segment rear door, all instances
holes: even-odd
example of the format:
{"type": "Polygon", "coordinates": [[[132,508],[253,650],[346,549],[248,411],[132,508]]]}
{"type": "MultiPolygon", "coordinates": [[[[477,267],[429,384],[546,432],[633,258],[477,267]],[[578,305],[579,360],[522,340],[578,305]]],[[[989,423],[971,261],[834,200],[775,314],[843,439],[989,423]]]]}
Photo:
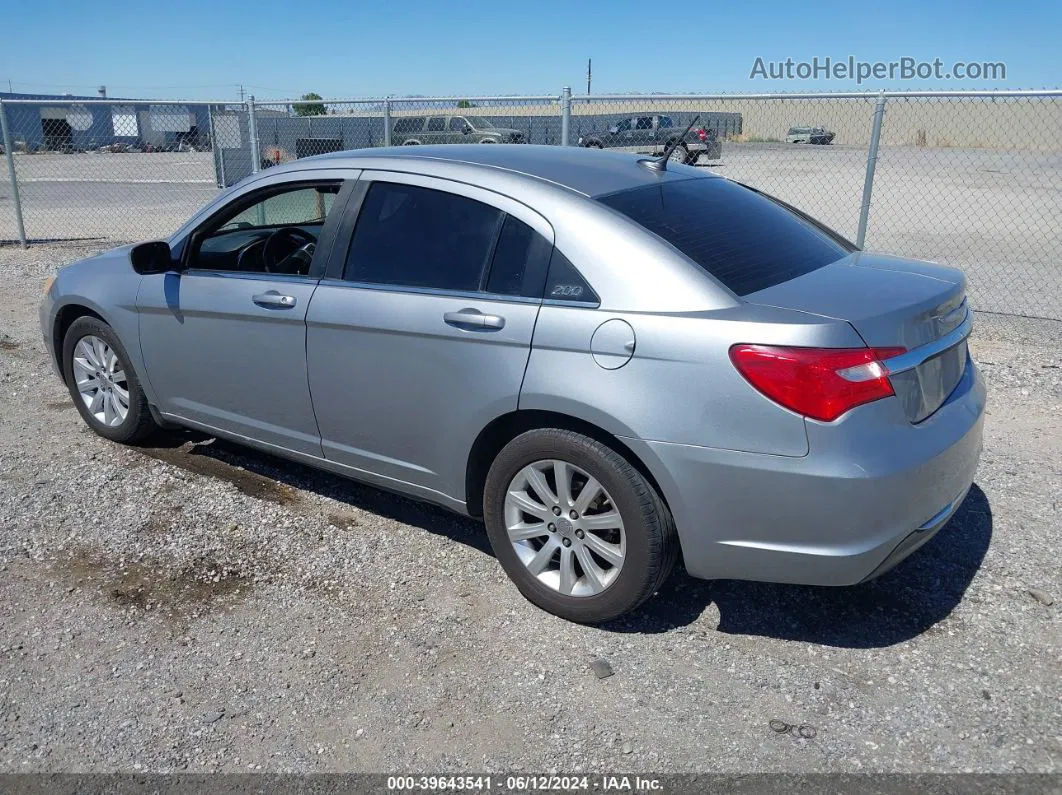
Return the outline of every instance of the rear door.
{"type": "Polygon", "coordinates": [[[395,117],[392,123],[392,143],[396,145],[419,144],[423,143],[423,136],[425,121],[425,117],[395,117]]]}
{"type": "Polygon", "coordinates": [[[474,439],[492,419],[516,409],[554,235],[546,220],[512,199],[469,185],[433,178],[385,172],[365,172],[357,187],[335,251],[309,309],[307,343],[309,382],[326,458],[377,476],[377,481],[429,496],[440,493],[463,502],[466,459],[474,439]]]}
{"type": "Polygon", "coordinates": [[[447,130],[447,118],[443,116],[434,116],[428,118],[423,143],[428,144],[452,143],[456,142],[452,136],[447,130]]]}

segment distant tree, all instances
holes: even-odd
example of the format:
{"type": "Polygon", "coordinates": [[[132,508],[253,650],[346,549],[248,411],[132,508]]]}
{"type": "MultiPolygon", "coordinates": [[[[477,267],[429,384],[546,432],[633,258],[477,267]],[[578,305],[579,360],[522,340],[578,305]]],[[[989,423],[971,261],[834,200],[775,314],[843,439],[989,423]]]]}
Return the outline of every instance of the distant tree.
{"type": "Polygon", "coordinates": [[[460,100],[457,104],[457,108],[462,109],[467,109],[476,107],[476,105],[468,100],[460,100]]]}
{"type": "Polygon", "coordinates": [[[293,109],[298,116],[313,116],[326,115],[327,111],[325,105],[319,101],[323,98],[315,92],[309,92],[300,97],[301,100],[317,100],[317,102],[302,102],[293,104],[293,109]]]}

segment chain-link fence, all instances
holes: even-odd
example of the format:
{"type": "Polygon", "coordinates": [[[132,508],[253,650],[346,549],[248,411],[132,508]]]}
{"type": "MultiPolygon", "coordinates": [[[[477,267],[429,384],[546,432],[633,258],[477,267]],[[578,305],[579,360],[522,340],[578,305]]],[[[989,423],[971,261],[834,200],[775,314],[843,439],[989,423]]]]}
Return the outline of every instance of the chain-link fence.
{"type": "Polygon", "coordinates": [[[0,242],[68,240],[130,241],[167,235],[221,188],[280,163],[329,152],[369,147],[467,143],[565,145],[659,154],[670,148],[673,158],[706,168],[785,200],[868,248],[952,264],[967,271],[972,305],[981,310],[1062,320],[1062,91],[912,92],[793,95],[622,95],[575,97],[566,89],[559,95],[246,102],[162,102],[53,98],[0,100],[6,156],[0,160],[0,242]]]}

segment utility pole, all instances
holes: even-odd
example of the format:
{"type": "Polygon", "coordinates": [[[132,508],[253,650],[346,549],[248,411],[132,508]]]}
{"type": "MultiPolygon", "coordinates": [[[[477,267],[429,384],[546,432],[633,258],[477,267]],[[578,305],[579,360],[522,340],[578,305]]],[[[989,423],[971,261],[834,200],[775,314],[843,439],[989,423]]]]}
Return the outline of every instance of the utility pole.
{"type": "Polygon", "coordinates": [[[241,103],[243,103],[245,98],[245,94],[244,87],[241,83],[239,89],[240,99],[241,103]]]}
{"type": "Polygon", "coordinates": [[[591,92],[591,86],[592,72],[591,67],[592,63],[592,59],[588,58],[587,77],[587,94],[589,95],[591,92]]]}

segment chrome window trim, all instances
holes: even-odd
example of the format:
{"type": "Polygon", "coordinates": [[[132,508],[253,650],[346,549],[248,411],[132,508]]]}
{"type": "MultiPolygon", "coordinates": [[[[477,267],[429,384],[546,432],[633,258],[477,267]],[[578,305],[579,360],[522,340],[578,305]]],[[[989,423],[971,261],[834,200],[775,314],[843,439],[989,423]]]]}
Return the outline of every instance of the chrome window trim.
{"type": "Polygon", "coordinates": [[[957,327],[947,334],[931,342],[900,355],[881,361],[887,368],[890,374],[900,373],[914,369],[936,356],[963,342],[970,336],[972,329],[972,315],[968,307],[965,317],[957,327]]]}
{"type": "Polygon", "coordinates": [[[260,272],[227,271],[211,269],[198,269],[190,268],[179,272],[173,271],[185,277],[200,276],[257,281],[270,281],[315,284],[321,280],[316,277],[311,277],[307,275],[260,272]]]}
{"type": "Polygon", "coordinates": [[[436,288],[353,281],[328,277],[320,280],[319,285],[364,289],[380,292],[412,294],[439,297],[459,298],[469,300],[490,301],[525,304],[542,304],[543,300],[539,298],[476,291],[449,290],[436,288]]]}
{"type": "Polygon", "coordinates": [[[408,171],[377,169],[364,169],[359,180],[371,187],[372,183],[379,182],[410,185],[435,190],[460,196],[477,201],[513,216],[527,225],[544,237],[551,246],[556,245],[556,236],[553,227],[543,215],[522,201],[509,195],[461,181],[408,171]]]}
{"type": "Polygon", "coordinates": [[[365,289],[379,292],[402,293],[441,297],[463,298],[469,300],[485,300],[508,303],[535,304],[596,310],[600,307],[600,303],[592,302],[520,296],[487,292],[448,290],[435,288],[395,285],[382,283],[358,282],[330,277],[319,279],[319,286],[332,286],[365,289]]]}

